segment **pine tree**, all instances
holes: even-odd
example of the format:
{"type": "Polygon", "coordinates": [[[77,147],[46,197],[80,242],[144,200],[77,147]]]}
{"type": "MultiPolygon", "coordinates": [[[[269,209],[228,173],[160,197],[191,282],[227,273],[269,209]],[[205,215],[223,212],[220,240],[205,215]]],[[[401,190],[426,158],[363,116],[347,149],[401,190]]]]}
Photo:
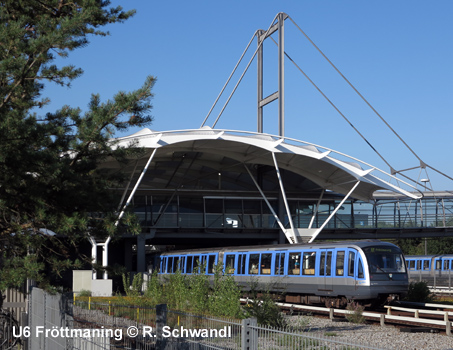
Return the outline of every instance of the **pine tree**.
{"type": "MultiPolygon", "coordinates": [[[[91,235],[97,237],[118,234],[119,229],[114,225],[118,202],[113,191],[124,180],[119,173],[112,174],[98,166],[108,158],[123,162],[143,151],[133,146],[118,149],[112,139],[113,134],[133,126],[147,126],[152,120],[150,113],[154,77],[147,77],[142,87],[132,92],[119,92],[110,100],[102,102],[100,96],[92,95],[88,110],[82,114],[81,109],[66,106],[52,113],[40,113],[41,108],[51,101],[43,96],[45,84],[57,84],[67,86],[84,72],[73,65],[59,66],[55,63],[57,57],[66,57],[73,50],[87,46],[90,35],[104,36],[110,34],[102,29],[106,24],[123,22],[134,15],[134,11],[125,11],[120,7],[112,7],[108,0],[0,0],[0,258],[0,289],[20,285],[27,278],[32,278],[45,287],[49,282],[49,275],[60,275],[67,269],[80,265],[80,260],[72,260],[68,258],[79,242],[91,235]],[[53,236],[49,235],[50,230],[58,234],[53,236]]],[[[125,216],[122,227],[136,233],[140,229],[131,216],[125,216]]]]}

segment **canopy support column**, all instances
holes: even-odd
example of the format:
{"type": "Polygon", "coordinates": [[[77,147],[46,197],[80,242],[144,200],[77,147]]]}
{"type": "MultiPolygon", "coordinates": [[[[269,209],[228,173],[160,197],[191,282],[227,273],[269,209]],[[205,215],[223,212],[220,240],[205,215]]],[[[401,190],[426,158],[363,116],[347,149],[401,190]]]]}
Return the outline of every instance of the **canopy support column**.
{"type": "Polygon", "coordinates": [[[289,242],[290,243],[292,244],[296,242],[295,238],[291,236],[291,233],[285,228],[280,219],[270,204],[262,190],[250,171],[246,165],[244,164],[245,168],[249,174],[251,178],[261,195],[268,206],[281,230],[282,230],[289,242]]]}
{"type": "Polygon", "coordinates": [[[357,182],[348,193],[342,200],[330,215],[325,221],[321,227],[315,231],[308,243],[312,243],[316,238],[319,234],[333,217],[336,213],[350,196],[360,183],[360,181],[357,181],[357,182]]]}
{"type": "MultiPolygon", "coordinates": [[[[143,178],[146,173],[151,162],[155,155],[157,148],[155,148],[151,154],[140,176],[131,192],[118,217],[115,223],[115,226],[118,226],[119,222],[124,214],[127,207],[130,203],[135,193],[143,178]]],[[[103,249],[102,264],[104,268],[108,266],[108,245],[111,240],[111,237],[108,237],[106,241],[99,245],[103,245],[103,249]]],[[[108,274],[106,270],[104,270],[103,279],[108,279],[108,274]]]]}
{"type": "Polygon", "coordinates": [[[297,238],[294,233],[295,232],[292,218],[285,191],[281,175],[276,158],[275,154],[276,153],[272,152],[272,155],[279,183],[281,189],[281,193],[285,206],[289,222],[291,230],[291,235],[294,241],[294,244],[298,242],[297,238]]]}

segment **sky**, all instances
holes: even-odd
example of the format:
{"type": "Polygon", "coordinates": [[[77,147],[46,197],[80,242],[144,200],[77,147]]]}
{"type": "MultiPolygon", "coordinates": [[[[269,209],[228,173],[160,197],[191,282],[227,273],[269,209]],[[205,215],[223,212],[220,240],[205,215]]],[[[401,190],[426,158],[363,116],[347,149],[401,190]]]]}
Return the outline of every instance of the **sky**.
{"type": "MultiPolygon", "coordinates": [[[[280,11],[292,18],[285,21],[285,51],[396,171],[418,166],[420,162],[349,86],[309,42],[291,20],[296,23],[425,163],[453,177],[453,50],[453,1],[384,0],[378,1],[348,0],[259,0],[175,1],[113,0],[111,5],[121,5],[125,9],[136,9],[136,15],[124,23],[111,25],[106,28],[111,35],[107,37],[92,37],[88,46],[73,52],[60,63],[79,65],[84,71],[84,75],[73,82],[70,89],[49,85],[43,95],[53,100],[47,109],[55,110],[64,105],[86,108],[92,93],[99,93],[104,102],[119,91],[129,91],[139,88],[149,74],[158,78],[154,89],[152,130],[163,131],[199,128],[250,40],[258,29],[267,30],[280,11]]],[[[287,58],[285,64],[285,137],[306,141],[344,153],[389,172],[389,168],[287,58]]],[[[257,79],[255,58],[215,127],[221,129],[257,131],[257,79]]],[[[264,43],[264,94],[269,95],[278,90],[277,46],[268,38],[264,43]]],[[[257,44],[255,39],[227,89],[205,125],[212,125],[255,51],[257,44]]],[[[453,182],[431,171],[415,170],[406,174],[416,180],[429,178],[433,190],[453,190],[453,182]]],[[[277,101],[264,107],[264,132],[278,135],[277,101]]],[[[125,134],[131,134],[139,130],[131,129],[125,134]]]]}

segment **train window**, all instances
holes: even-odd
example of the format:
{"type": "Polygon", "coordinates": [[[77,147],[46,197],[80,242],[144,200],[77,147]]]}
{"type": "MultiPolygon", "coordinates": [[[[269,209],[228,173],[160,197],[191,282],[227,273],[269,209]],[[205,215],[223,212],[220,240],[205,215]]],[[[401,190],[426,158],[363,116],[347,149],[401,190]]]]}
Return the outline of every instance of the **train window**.
{"type": "Polygon", "coordinates": [[[178,269],[179,258],[177,257],[173,257],[172,268],[172,273],[175,273],[178,269]]]}
{"type": "Polygon", "coordinates": [[[209,255],[208,258],[208,274],[213,274],[214,272],[215,258],[217,257],[214,255],[209,255]]]}
{"type": "Polygon", "coordinates": [[[246,254],[239,254],[238,257],[238,269],[237,274],[245,274],[246,272],[246,254]]]}
{"type": "Polygon", "coordinates": [[[364,278],[364,272],[363,265],[361,259],[359,259],[358,262],[358,278],[364,278]]]}
{"type": "Polygon", "coordinates": [[[304,252],[303,255],[303,275],[313,275],[316,273],[315,272],[316,252],[304,252]]]}
{"type": "Polygon", "coordinates": [[[326,262],[326,276],[331,276],[331,272],[332,258],[332,253],[330,250],[328,253],[327,251],[326,262]]]}
{"type": "Polygon", "coordinates": [[[260,255],[258,254],[251,254],[249,260],[249,273],[252,274],[258,274],[259,259],[260,255]]]}
{"type": "Polygon", "coordinates": [[[417,260],[417,270],[421,270],[422,262],[421,260],[417,260]]]}
{"type": "Polygon", "coordinates": [[[186,273],[192,273],[193,269],[193,256],[188,256],[187,258],[186,273]]]}
{"type": "Polygon", "coordinates": [[[284,269],[285,253],[276,253],[275,260],[275,275],[283,275],[284,273],[284,269]]]}
{"type": "Polygon", "coordinates": [[[167,273],[172,273],[174,272],[173,267],[173,263],[174,257],[170,257],[168,258],[167,273]]]}
{"type": "Polygon", "coordinates": [[[319,273],[322,277],[323,276],[325,275],[325,254],[326,254],[325,252],[321,252],[320,260],[320,264],[319,273]]]}
{"type": "Polygon", "coordinates": [[[260,275],[261,274],[266,275],[270,275],[271,273],[271,268],[272,254],[270,253],[261,254],[260,275]]]}
{"type": "Polygon", "coordinates": [[[162,262],[161,273],[166,273],[167,269],[167,258],[165,257],[161,260],[162,262]]]}
{"type": "Polygon", "coordinates": [[[339,251],[337,252],[336,263],[336,275],[339,276],[343,276],[344,274],[344,265],[345,255],[345,251],[339,251]]]}
{"type": "Polygon", "coordinates": [[[408,268],[410,268],[408,269],[415,270],[415,260],[409,260],[408,262],[407,260],[408,268]]]}
{"type": "Polygon", "coordinates": [[[235,255],[226,255],[225,262],[225,268],[227,273],[229,274],[233,274],[235,270],[235,255]]]}
{"type": "Polygon", "coordinates": [[[348,267],[348,276],[354,276],[355,258],[355,252],[349,252],[348,267]]]}
{"type": "Polygon", "coordinates": [[[444,260],[443,263],[443,270],[449,270],[450,268],[450,260],[444,260]]]}
{"type": "Polygon", "coordinates": [[[300,269],[301,253],[291,253],[290,252],[289,257],[288,274],[291,275],[300,275],[300,269]]]}
{"type": "Polygon", "coordinates": [[[182,257],[181,257],[178,264],[178,269],[182,272],[180,273],[185,273],[185,265],[186,257],[184,256],[182,257]]]}
{"type": "Polygon", "coordinates": [[[423,270],[428,270],[430,269],[429,264],[429,260],[423,260],[423,270]]]}
{"type": "MultiPolygon", "coordinates": [[[[197,255],[192,258],[194,258],[193,267],[193,271],[195,271],[195,273],[200,273],[201,271],[202,273],[201,268],[203,264],[201,259],[200,261],[200,257],[201,256],[197,255]]],[[[203,272],[204,274],[204,271],[203,272]]]]}
{"type": "Polygon", "coordinates": [[[439,259],[437,259],[435,263],[435,270],[441,270],[442,266],[442,261],[439,259]]]}

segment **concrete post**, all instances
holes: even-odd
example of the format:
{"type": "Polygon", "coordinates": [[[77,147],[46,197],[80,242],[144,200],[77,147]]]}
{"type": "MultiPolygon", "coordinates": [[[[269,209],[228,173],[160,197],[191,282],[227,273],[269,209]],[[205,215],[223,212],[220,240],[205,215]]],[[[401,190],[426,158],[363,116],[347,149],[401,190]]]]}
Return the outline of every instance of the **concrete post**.
{"type": "Polygon", "coordinates": [[[164,350],[166,346],[166,338],[163,337],[163,327],[166,326],[167,320],[167,305],[165,304],[160,304],[156,306],[156,333],[157,337],[156,346],[156,350],[164,350]]]}

